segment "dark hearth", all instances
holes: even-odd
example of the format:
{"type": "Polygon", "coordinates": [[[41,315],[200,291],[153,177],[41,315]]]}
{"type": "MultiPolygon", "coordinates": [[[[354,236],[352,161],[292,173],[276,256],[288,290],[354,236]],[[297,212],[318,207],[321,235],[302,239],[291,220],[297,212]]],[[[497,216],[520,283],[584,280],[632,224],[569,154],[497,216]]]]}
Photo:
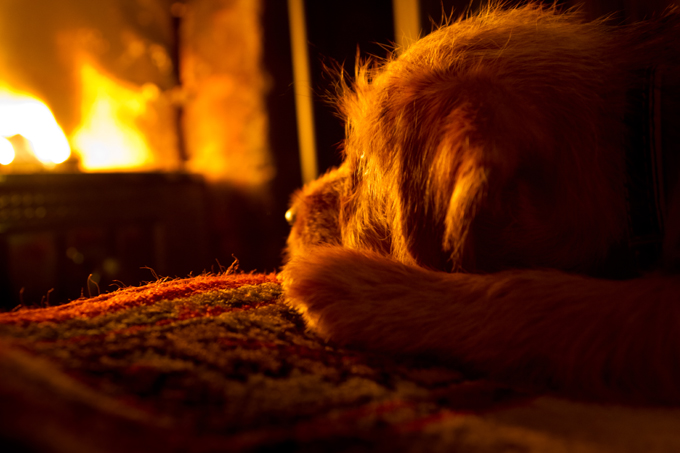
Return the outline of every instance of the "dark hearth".
{"type": "Polygon", "coordinates": [[[10,309],[20,303],[30,305],[44,303],[61,303],[80,297],[116,289],[110,285],[135,285],[142,281],[155,280],[153,272],[165,276],[185,276],[206,264],[206,202],[205,185],[200,178],[178,173],[110,173],[106,174],[53,174],[5,175],[0,178],[0,309],[10,309]]]}

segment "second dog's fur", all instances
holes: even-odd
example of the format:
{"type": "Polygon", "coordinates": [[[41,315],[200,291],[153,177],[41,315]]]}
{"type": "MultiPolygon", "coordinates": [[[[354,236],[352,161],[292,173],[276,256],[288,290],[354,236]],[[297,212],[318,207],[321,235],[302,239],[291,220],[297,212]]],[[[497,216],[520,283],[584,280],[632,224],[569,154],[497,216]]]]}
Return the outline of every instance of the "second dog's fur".
{"type": "MultiPolygon", "coordinates": [[[[508,10],[490,8],[475,17],[441,28],[382,65],[359,67],[354,85],[343,93],[339,107],[346,120],[345,162],[295,195],[290,215],[294,218],[283,276],[289,302],[302,311],[311,327],[329,340],[362,348],[401,354],[421,354],[524,387],[604,400],[664,403],[680,403],[680,279],[672,272],[618,281],[595,277],[629,273],[627,261],[622,263],[628,232],[625,147],[633,132],[624,120],[630,107],[629,94],[644,82],[641,77],[650,67],[677,74],[671,62],[679,55],[680,19],[672,13],[649,23],[614,28],[601,21],[583,22],[577,13],[561,14],[532,5],[508,10]]],[[[677,232],[666,239],[666,261],[677,258],[677,232]]]]}

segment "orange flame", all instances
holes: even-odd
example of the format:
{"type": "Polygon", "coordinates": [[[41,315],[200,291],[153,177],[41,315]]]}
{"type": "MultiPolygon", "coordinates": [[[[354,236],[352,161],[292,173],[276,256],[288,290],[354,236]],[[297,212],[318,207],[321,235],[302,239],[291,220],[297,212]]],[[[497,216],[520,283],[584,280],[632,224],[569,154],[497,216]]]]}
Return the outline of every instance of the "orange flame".
{"type": "Polygon", "coordinates": [[[7,165],[14,161],[15,151],[11,143],[5,138],[20,135],[28,140],[35,155],[43,164],[50,165],[62,163],[69,158],[71,151],[67,138],[49,108],[41,101],[34,97],[8,89],[1,89],[0,94],[0,137],[5,137],[0,142],[0,164],[7,165]]]}
{"type": "Polygon", "coordinates": [[[120,169],[142,169],[153,164],[153,152],[149,147],[143,133],[135,127],[135,120],[143,116],[147,111],[147,104],[158,97],[159,91],[155,85],[149,84],[139,87],[133,84],[112,79],[86,61],[80,68],[83,89],[82,96],[82,113],[83,121],[72,137],[72,142],[80,154],[82,169],[88,171],[120,169]]]}

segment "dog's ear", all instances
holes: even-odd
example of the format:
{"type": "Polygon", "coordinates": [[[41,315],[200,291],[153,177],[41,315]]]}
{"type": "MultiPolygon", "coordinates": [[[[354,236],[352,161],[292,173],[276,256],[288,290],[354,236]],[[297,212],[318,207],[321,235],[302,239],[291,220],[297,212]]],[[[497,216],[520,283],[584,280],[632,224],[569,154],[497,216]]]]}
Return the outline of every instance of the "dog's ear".
{"type": "Polygon", "coordinates": [[[423,266],[448,271],[474,268],[474,253],[469,236],[470,228],[480,209],[485,203],[488,195],[490,168],[489,163],[484,161],[484,151],[470,124],[472,117],[463,106],[435,120],[441,124],[427,126],[431,130],[443,131],[435,140],[429,140],[425,143],[414,141],[406,144],[407,149],[402,150],[403,177],[400,186],[400,197],[402,213],[402,228],[409,253],[423,266]]]}
{"type": "Polygon", "coordinates": [[[450,258],[455,270],[475,270],[475,257],[474,242],[470,236],[471,232],[471,227],[481,209],[488,203],[490,169],[481,164],[473,158],[461,163],[456,176],[455,184],[451,191],[444,220],[445,229],[443,240],[444,249],[448,251],[450,258]]]}

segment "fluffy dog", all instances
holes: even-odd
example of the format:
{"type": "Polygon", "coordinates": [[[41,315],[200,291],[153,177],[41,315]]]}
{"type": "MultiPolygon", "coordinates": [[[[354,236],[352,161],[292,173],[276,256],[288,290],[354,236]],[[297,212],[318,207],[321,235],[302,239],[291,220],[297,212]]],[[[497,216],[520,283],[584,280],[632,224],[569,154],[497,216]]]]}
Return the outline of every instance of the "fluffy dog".
{"type": "MultiPolygon", "coordinates": [[[[343,164],[295,194],[287,216],[292,224],[282,276],[289,302],[303,313],[310,327],[332,342],[389,353],[422,355],[525,388],[555,391],[578,397],[645,403],[680,403],[680,279],[675,272],[659,272],[630,279],[631,261],[625,258],[630,237],[625,150],[637,132],[626,120],[632,107],[631,96],[645,81],[650,69],[678,74],[672,63],[680,47],[680,18],[671,12],[653,21],[627,26],[610,26],[604,21],[584,22],[577,12],[562,13],[532,5],[507,10],[491,7],[474,17],[451,24],[423,38],[399,56],[378,65],[360,64],[352,87],[345,88],[338,102],[346,123],[343,164]]],[[[667,234],[665,257],[670,266],[677,264],[678,233],[667,234]]]]}

